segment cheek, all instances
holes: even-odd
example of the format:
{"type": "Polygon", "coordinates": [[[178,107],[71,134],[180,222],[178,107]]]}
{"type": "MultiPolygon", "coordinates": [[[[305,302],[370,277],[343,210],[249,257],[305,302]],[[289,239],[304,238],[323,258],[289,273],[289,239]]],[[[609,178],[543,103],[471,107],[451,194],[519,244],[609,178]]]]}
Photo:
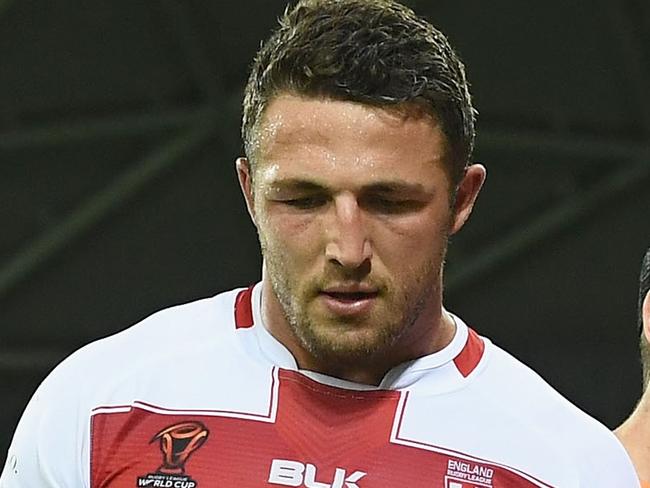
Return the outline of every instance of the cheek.
{"type": "Polygon", "coordinates": [[[439,255],[445,251],[449,232],[449,213],[442,215],[435,213],[428,213],[417,218],[387,227],[379,227],[380,231],[375,246],[379,254],[386,256],[387,260],[389,255],[392,260],[408,264],[426,262],[439,255]]]}
{"type": "Polygon", "coordinates": [[[318,225],[315,219],[302,216],[291,215],[281,212],[267,212],[259,224],[260,239],[264,242],[269,252],[289,258],[291,262],[303,261],[317,254],[320,248],[321,236],[318,225]]]}

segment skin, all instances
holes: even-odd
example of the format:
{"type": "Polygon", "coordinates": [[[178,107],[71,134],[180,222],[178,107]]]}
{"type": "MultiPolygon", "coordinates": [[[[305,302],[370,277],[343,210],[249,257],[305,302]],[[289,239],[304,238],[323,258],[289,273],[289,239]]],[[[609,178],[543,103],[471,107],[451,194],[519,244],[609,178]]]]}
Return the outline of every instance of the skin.
{"type": "Polygon", "coordinates": [[[282,94],[269,102],[260,125],[254,166],[244,158],[237,159],[236,168],[249,213],[257,229],[264,258],[262,312],[267,330],[291,351],[300,368],[366,384],[379,384],[387,371],[401,363],[438,351],[450,343],[456,327],[442,305],[442,271],[448,236],[460,230],[469,216],[485,177],[485,167],[470,164],[453,199],[453,189],[445,169],[446,139],[436,119],[415,110],[387,110],[351,102],[282,94]]]}
{"type": "MultiPolygon", "coordinates": [[[[633,413],[619,428],[614,431],[627,450],[639,476],[643,480],[650,481],[650,441],[650,408],[650,389],[647,388],[633,413]]],[[[648,292],[645,297],[643,302],[642,309],[643,333],[646,339],[650,341],[650,292],[648,292]]]]}

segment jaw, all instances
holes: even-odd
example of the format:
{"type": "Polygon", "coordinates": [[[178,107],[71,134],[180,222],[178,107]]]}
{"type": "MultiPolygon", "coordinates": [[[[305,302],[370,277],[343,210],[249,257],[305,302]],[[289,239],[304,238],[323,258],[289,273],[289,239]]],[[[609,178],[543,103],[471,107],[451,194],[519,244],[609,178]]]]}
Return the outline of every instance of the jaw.
{"type": "Polygon", "coordinates": [[[419,286],[409,286],[419,291],[417,298],[408,300],[414,295],[406,291],[389,293],[386,289],[371,299],[373,304],[361,313],[353,313],[357,305],[353,304],[350,309],[343,307],[348,314],[338,314],[320,301],[318,293],[306,296],[292,288],[265,266],[263,294],[263,314],[268,331],[291,352],[300,368],[310,370],[355,382],[378,385],[389,370],[403,362],[427,355],[446,346],[453,337],[454,326],[444,323],[442,310],[440,274],[417,282],[419,286]],[[423,287],[423,281],[429,283],[423,287]]]}

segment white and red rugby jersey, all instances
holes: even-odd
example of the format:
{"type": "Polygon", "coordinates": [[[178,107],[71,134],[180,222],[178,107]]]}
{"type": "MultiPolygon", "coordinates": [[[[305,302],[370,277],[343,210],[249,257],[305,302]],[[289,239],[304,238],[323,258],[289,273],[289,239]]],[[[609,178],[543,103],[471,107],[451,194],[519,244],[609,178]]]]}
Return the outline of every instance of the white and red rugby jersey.
{"type": "Polygon", "coordinates": [[[304,487],[309,488],[637,488],[639,484],[630,461],[615,437],[603,426],[569,403],[531,370],[456,319],[457,329],[453,341],[441,351],[391,369],[379,387],[356,384],[298,369],[291,354],[263,327],[260,311],[261,284],[161,311],[123,332],[84,347],[60,364],[36,391],[17,429],[0,482],[0,488],[129,488],[133,487],[214,488],[304,487]]]}

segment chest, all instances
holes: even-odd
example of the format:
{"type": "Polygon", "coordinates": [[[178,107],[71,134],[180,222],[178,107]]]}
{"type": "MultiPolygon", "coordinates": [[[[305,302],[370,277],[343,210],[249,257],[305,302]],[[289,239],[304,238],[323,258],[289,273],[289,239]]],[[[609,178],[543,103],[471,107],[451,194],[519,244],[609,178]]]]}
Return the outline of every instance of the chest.
{"type": "Polygon", "coordinates": [[[192,402],[192,408],[184,409],[136,401],[128,405],[97,407],[91,417],[91,488],[154,487],[185,488],[288,486],[312,488],[384,488],[400,486],[438,488],[514,488],[551,487],[516,468],[495,463],[438,443],[432,425],[444,426],[455,419],[448,418],[441,422],[439,408],[423,408],[423,403],[403,392],[391,391],[349,391],[323,385],[292,371],[273,369],[266,382],[245,383],[210,396],[211,400],[204,405],[192,402]]]}

